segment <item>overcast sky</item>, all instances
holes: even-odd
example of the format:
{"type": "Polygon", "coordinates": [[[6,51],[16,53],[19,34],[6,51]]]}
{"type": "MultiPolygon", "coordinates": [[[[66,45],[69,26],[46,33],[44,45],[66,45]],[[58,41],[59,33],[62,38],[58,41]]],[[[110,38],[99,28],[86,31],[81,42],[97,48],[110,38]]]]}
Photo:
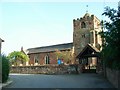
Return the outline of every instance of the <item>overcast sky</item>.
{"type": "Polygon", "coordinates": [[[29,48],[31,48],[43,46],[53,45],[55,44],[68,43],[73,41],[73,19],[77,19],[78,18],[83,17],[87,10],[88,10],[88,13],[93,14],[99,18],[100,20],[104,19],[104,16],[100,15],[104,12],[104,8],[105,6],[109,6],[112,8],[117,8],[119,0],[117,0],[113,2],[108,2],[104,0],[103,2],[79,2],[76,0],[76,2],[68,2],[70,1],[62,2],[39,2],[36,0],[34,0],[34,2],[31,0],[30,1],[26,0],[18,0],[18,2],[16,2],[16,0],[6,0],[2,0],[2,1],[0,4],[0,38],[1,38],[6,41],[2,43],[2,52],[6,54],[7,54],[13,51],[17,51],[21,49],[22,45],[25,50],[29,48]],[[85,6],[88,5],[88,8],[85,6]]]}

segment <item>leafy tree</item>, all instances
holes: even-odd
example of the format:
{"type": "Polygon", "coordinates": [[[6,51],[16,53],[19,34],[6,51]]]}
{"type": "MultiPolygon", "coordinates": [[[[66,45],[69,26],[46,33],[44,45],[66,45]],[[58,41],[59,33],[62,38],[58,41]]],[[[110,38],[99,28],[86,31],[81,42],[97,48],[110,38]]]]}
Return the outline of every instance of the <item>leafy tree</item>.
{"type": "Polygon", "coordinates": [[[23,64],[23,63],[28,61],[29,59],[27,55],[20,51],[13,51],[15,52],[11,52],[8,56],[8,57],[10,60],[11,64],[13,64],[17,66],[21,63],[23,64]]]}
{"type": "Polygon", "coordinates": [[[107,21],[102,22],[103,28],[106,28],[100,33],[103,39],[103,49],[101,53],[102,57],[103,60],[106,66],[110,68],[116,69],[120,69],[120,59],[119,57],[120,53],[119,55],[120,49],[120,8],[119,6],[118,10],[112,9],[110,7],[106,7],[105,10],[106,11],[102,14],[106,16],[111,20],[109,22],[107,21]]]}
{"type": "Polygon", "coordinates": [[[56,50],[56,53],[55,53],[58,59],[61,59],[65,62],[63,63],[68,63],[66,64],[71,63],[72,59],[71,51],[62,51],[56,50]]]}
{"type": "Polygon", "coordinates": [[[6,82],[8,80],[10,68],[9,64],[9,60],[5,55],[1,55],[0,57],[2,61],[2,83],[6,82]]]}

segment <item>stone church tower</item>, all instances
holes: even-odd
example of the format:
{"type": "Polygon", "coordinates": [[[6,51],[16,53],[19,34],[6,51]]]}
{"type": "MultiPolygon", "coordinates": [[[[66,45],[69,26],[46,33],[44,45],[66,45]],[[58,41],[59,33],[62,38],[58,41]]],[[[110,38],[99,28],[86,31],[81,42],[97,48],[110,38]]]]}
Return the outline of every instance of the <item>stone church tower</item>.
{"type": "Polygon", "coordinates": [[[74,55],[75,59],[76,57],[83,49],[88,43],[97,48],[100,50],[101,49],[102,41],[102,40],[99,34],[98,34],[101,30],[100,24],[100,20],[94,15],[90,15],[89,13],[86,13],[83,17],[79,19],[78,17],[76,21],[74,18],[73,23],[73,39],[74,55]]]}

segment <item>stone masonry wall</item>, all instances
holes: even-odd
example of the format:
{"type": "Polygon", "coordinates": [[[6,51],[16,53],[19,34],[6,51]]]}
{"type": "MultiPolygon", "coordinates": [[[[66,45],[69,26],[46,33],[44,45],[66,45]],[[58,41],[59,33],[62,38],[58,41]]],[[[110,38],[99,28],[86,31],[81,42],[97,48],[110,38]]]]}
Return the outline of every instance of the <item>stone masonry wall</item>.
{"type": "Polygon", "coordinates": [[[108,68],[106,68],[106,76],[109,81],[116,87],[114,88],[118,88],[118,90],[120,90],[120,71],[118,70],[112,70],[108,68]]]}
{"type": "Polygon", "coordinates": [[[12,66],[10,72],[11,73],[15,73],[30,74],[72,74],[70,73],[75,74],[76,72],[76,70],[75,65],[44,65],[40,66],[12,66]]]}

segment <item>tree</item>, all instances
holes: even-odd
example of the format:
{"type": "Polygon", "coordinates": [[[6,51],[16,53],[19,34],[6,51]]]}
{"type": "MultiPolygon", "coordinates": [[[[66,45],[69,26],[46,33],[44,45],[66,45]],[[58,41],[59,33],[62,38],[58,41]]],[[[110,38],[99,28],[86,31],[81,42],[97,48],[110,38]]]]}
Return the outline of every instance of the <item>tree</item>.
{"type": "Polygon", "coordinates": [[[71,63],[72,58],[73,60],[71,53],[71,51],[62,51],[56,50],[55,55],[56,53],[57,59],[60,59],[64,61],[64,63],[68,63],[66,64],[71,63]]]}
{"type": "Polygon", "coordinates": [[[105,10],[105,12],[101,15],[103,15],[107,16],[110,20],[109,22],[107,21],[102,22],[103,28],[105,28],[105,30],[104,30],[100,33],[104,41],[103,44],[103,49],[101,53],[102,57],[103,60],[106,66],[110,68],[116,69],[120,69],[120,61],[119,57],[120,53],[119,55],[120,47],[120,8],[119,6],[118,10],[112,9],[110,7],[106,7],[105,10]]]}
{"type": "Polygon", "coordinates": [[[10,68],[9,64],[9,60],[5,55],[1,55],[0,57],[2,61],[2,83],[6,82],[8,80],[10,68]]]}
{"type": "Polygon", "coordinates": [[[28,61],[29,59],[27,55],[20,51],[13,51],[15,52],[11,52],[8,56],[8,57],[10,60],[11,64],[13,64],[17,66],[21,63],[23,64],[23,63],[28,61]]]}

